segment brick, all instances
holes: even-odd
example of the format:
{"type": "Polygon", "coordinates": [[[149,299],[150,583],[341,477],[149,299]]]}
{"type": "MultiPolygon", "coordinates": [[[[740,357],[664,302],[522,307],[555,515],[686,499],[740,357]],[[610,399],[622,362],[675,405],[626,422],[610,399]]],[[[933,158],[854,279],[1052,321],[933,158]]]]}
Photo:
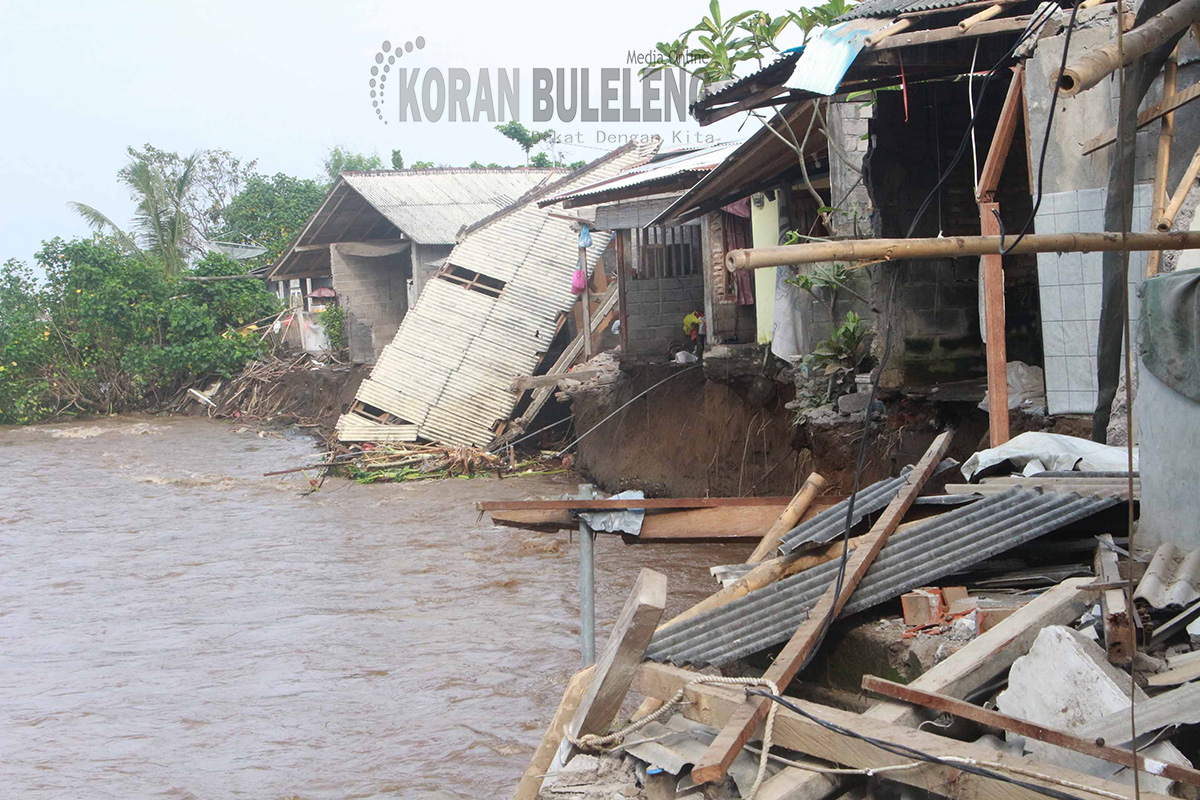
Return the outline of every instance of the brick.
{"type": "Polygon", "coordinates": [[[977,634],[982,634],[1013,614],[1018,609],[1014,608],[980,608],[976,610],[976,628],[977,634]]]}
{"type": "Polygon", "coordinates": [[[942,614],[942,597],[936,589],[925,588],[906,593],[901,598],[903,616],[905,624],[911,627],[921,627],[938,622],[942,614]]]}

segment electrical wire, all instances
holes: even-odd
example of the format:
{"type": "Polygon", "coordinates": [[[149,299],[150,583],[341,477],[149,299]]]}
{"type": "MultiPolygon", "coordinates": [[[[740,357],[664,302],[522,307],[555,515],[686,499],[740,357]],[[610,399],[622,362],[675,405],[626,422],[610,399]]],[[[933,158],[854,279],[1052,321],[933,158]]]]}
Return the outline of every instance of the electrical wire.
{"type": "MultiPolygon", "coordinates": [[[[1049,110],[1039,161],[1034,205],[1020,232],[1010,246],[1004,247],[1005,231],[997,209],[992,210],[999,224],[1001,241],[1000,254],[1005,256],[1012,251],[1027,234],[1039,210],[1043,197],[1043,184],[1045,163],[1062,81],[1056,81],[1049,110]]],[[[1068,61],[1071,39],[1074,31],[1077,14],[1083,0],[1076,0],[1066,31],[1059,74],[1064,71],[1068,61]]]]}
{"type": "MultiPolygon", "coordinates": [[[[954,769],[993,780],[1011,784],[1059,800],[1082,800],[1079,796],[1067,792],[1022,780],[982,766],[972,760],[958,757],[939,757],[911,747],[868,736],[841,726],[812,714],[783,697],[766,691],[747,688],[747,694],[766,698],[824,728],[838,734],[865,742],[885,751],[905,758],[954,769]]],[[[1039,776],[1043,779],[1086,790],[1090,793],[1107,793],[1077,784],[1071,784],[1046,776],[1039,776]]],[[[994,765],[1007,769],[1007,765],[994,765]]]]}

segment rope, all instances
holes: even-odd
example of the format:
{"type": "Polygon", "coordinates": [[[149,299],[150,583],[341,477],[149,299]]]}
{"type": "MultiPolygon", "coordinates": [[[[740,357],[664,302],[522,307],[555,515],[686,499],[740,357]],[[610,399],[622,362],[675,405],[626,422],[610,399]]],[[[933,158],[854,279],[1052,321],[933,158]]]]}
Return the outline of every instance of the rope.
{"type": "MultiPolygon", "coordinates": [[[[632,721],[621,729],[605,735],[585,734],[576,738],[568,731],[564,731],[564,737],[580,750],[598,751],[616,749],[613,745],[618,745],[624,741],[625,737],[666,716],[682,705],[686,694],[692,687],[700,685],[720,685],[754,687],[765,687],[773,694],[779,694],[775,683],[765,678],[703,676],[684,685],[663,706],[639,720],[632,721]]],[[[770,703],[763,734],[758,771],[753,785],[746,796],[746,800],[753,800],[765,778],[775,717],[779,706],[775,703],[770,703]]]]}

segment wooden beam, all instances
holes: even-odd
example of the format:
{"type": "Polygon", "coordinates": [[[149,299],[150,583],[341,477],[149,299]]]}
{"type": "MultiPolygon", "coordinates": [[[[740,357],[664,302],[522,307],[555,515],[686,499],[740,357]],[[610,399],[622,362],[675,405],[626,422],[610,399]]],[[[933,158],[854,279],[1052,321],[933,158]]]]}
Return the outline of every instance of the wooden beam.
{"type": "Polygon", "coordinates": [[[1160,774],[1167,778],[1200,787],[1200,771],[1181,765],[1158,761],[1148,766],[1145,759],[1129,750],[1103,745],[1100,740],[1078,737],[1068,732],[1013,717],[938,693],[924,691],[868,675],[862,678],[862,689],[903,702],[921,706],[1032,739],[1050,744],[1127,767],[1160,774]]]}
{"type": "MultiPolygon", "coordinates": [[[[783,691],[819,644],[829,621],[836,618],[905,514],[911,506],[949,447],[954,431],[947,431],[937,437],[909,475],[906,481],[857,548],[848,556],[842,585],[832,584],[812,609],[764,675],[783,691]]],[[[708,783],[724,777],[730,765],[767,714],[770,701],[757,697],[737,710],[692,769],[692,777],[698,783],[708,783]]]]}
{"type": "Polygon", "coordinates": [[[764,561],[775,552],[783,536],[794,527],[805,513],[815,497],[826,485],[825,479],[816,472],[810,474],[803,485],[780,515],[775,523],[765,535],[747,560],[747,563],[756,563],[764,561]]]}
{"type": "Polygon", "coordinates": [[[546,774],[550,769],[561,745],[566,724],[573,718],[582,697],[590,682],[595,670],[594,665],[584,669],[572,676],[561,701],[546,731],[516,789],[512,800],[535,800],[541,788],[546,774]]]}
{"type": "MultiPolygon", "coordinates": [[[[881,50],[926,45],[958,39],[967,40],[985,36],[1004,34],[1017,34],[1024,30],[1031,19],[1031,14],[990,20],[978,24],[967,34],[960,30],[957,25],[944,28],[921,30],[891,36],[870,48],[863,48],[867,52],[877,52],[881,50]]],[[[1063,26],[1054,20],[1050,20],[1043,29],[1041,37],[1055,35],[1063,26]]]]}
{"type": "MultiPolygon", "coordinates": [[[[1091,578],[1073,578],[1062,582],[1040,595],[994,627],[977,637],[947,659],[943,660],[914,680],[910,686],[928,691],[934,691],[961,698],[970,696],[1008,671],[1014,661],[1028,651],[1042,629],[1047,626],[1073,624],[1094,602],[1085,590],[1091,583],[1091,578]]],[[[872,720],[911,727],[917,726],[922,720],[912,705],[886,700],[871,707],[863,716],[872,720]]],[[[790,788],[799,793],[802,787],[820,789],[829,778],[810,772],[802,772],[807,780],[789,781],[790,788]]],[[[801,772],[791,767],[779,774],[801,772]]]]}
{"type": "MultiPolygon", "coordinates": [[[[1023,772],[1018,776],[1004,770],[1005,777],[1017,777],[1023,782],[1062,791],[1062,780],[1072,784],[1069,793],[1084,800],[1110,800],[1114,797],[1133,798],[1132,787],[1002,752],[986,745],[964,742],[791,697],[787,699],[807,714],[863,736],[881,740],[945,758],[966,760],[979,764],[996,764],[1023,772]]],[[[773,744],[824,760],[860,769],[873,769],[911,763],[911,756],[893,754],[865,741],[836,732],[803,715],[781,708],[774,719],[773,744]]],[[[962,771],[954,767],[935,764],[887,773],[888,779],[934,793],[959,798],[988,798],[992,800],[1045,800],[1045,795],[1033,788],[962,771]]],[[[723,725],[744,706],[741,693],[713,686],[696,685],[686,690],[682,712],[686,718],[712,726],[723,725]]],[[[665,700],[700,676],[696,673],[649,662],[640,668],[634,686],[644,694],[665,700]]],[[[1142,791],[1141,800],[1167,800],[1167,796],[1142,791]]]]}
{"type": "Polygon", "coordinates": [[[864,40],[864,49],[871,49],[887,38],[901,33],[912,27],[914,20],[911,18],[903,18],[895,21],[886,27],[873,34],[868,35],[864,40]]]}
{"type": "Polygon", "coordinates": [[[571,500],[483,501],[476,502],[475,506],[478,511],[552,510],[592,511],[640,509],[684,509],[775,505],[785,506],[792,498],[780,496],[766,497],[695,498],[670,498],[571,500]]]}
{"type": "MultiPolygon", "coordinates": [[[[639,573],[624,606],[617,619],[604,649],[595,666],[595,672],[568,726],[571,737],[576,739],[587,734],[603,735],[615,720],[665,608],[667,579],[660,573],[643,567],[639,573]]],[[[561,764],[567,761],[571,747],[569,741],[564,741],[559,750],[561,764]]]]}
{"type": "MultiPolygon", "coordinates": [[[[1161,101],[1150,106],[1138,114],[1137,125],[1140,129],[1156,120],[1161,119],[1186,104],[1200,97],[1200,83],[1182,91],[1174,93],[1169,99],[1165,98],[1161,101]]],[[[1083,154],[1088,155],[1114,143],[1116,139],[1116,127],[1113,126],[1083,144],[1083,154]]]]}
{"type": "MultiPolygon", "coordinates": [[[[990,447],[996,447],[1009,441],[1009,423],[1005,310],[1003,258],[999,253],[981,257],[984,288],[985,327],[987,335],[986,354],[988,385],[990,447]]],[[[981,231],[985,235],[999,235],[999,204],[992,202],[980,202],[981,231]]]]}
{"type": "MultiPolygon", "coordinates": [[[[951,258],[1000,254],[1002,244],[1000,236],[956,236],[952,237],[895,239],[862,239],[732,250],[727,255],[727,266],[730,270],[770,268],[836,261],[864,261],[877,262],[900,259],[951,258]]],[[[1179,250],[1200,249],[1200,232],[1169,232],[1029,234],[1014,244],[1014,237],[1006,238],[1003,243],[1010,254],[1028,254],[1044,252],[1135,252],[1155,250],[1179,250]]]]}
{"type": "Polygon", "coordinates": [[[1200,174],[1200,147],[1198,147],[1184,174],[1180,183],[1163,213],[1154,223],[1159,232],[1165,232],[1169,230],[1176,216],[1181,209],[1186,198],[1200,174]]]}
{"type": "MultiPolygon", "coordinates": [[[[1135,641],[1129,604],[1126,595],[1126,588],[1105,590],[1101,595],[1101,602],[1106,650],[1110,663],[1124,665],[1131,663],[1135,641]]],[[[1111,535],[1105,534],[1097,537],[1099,543],[1096,549],[1094,565],[1097,581],[1104,583],[1115,583],[1121,580],[1118,555],[1111,535]]]]}
{"type": "Polygon", "coordinates": [[[1013,141],[1022,106],[1022,95],[1025,77],[1024,64],[1015,67],[979,180],[978,199],[980,204],[992,201],[996,190],[1013,141]]]}
{"type": "Polygon", "coordinates": [[[959,30],[965,33],[980,23],[991,19],[997,16],[1004,10],[1004,6],[1000,4],[994,4],[974,14],[959,22],[957,26],[959,30]]]}

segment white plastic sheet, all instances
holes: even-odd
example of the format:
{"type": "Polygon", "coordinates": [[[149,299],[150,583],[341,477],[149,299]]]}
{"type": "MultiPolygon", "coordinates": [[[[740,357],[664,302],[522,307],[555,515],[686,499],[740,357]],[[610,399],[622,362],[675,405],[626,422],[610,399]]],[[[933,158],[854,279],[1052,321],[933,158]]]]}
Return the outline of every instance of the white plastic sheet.
{"type": "MultiPolygon", "coordinates": [[[[960,468],[965,478],[970,479],[978,472],[1008,460],[1026,476],[1048,471],[1073,470],[1107,472],[1125,472],[1128,467],[1126,448],[1100,444],[1081,438],[1052,433],[1028,432],[1019,435],[1002,445],[973,454],[960,468]]],[[[1138,469],[1137,448],[1134,448],[1133,461],[1134,470],[1138,469]]]]}

